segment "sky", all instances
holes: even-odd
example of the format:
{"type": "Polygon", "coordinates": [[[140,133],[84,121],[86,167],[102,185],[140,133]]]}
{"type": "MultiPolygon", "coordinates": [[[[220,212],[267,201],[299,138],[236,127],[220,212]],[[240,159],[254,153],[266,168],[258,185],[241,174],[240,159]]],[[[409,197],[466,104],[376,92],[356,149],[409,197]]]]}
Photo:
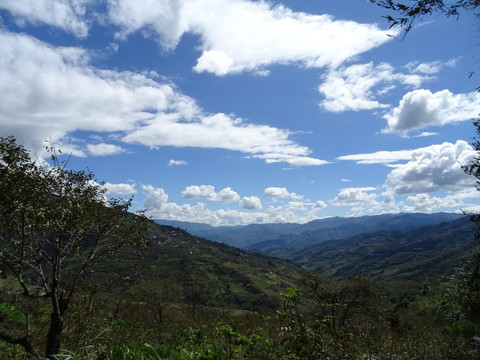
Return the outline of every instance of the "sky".
{"type": "Polygon", "coordinates": [[[470,143],[476,134],[472,121],[480,112],[479,78],[476,74],[469,78],[468,73],[477,69],[480,56],[479,25],[473,13],[465,12],[458,18],[436,14],[423,18],[406,36],[399,28],[390,28],[384,16],[392,14],[366,0],[313,1],[309,0],[263,1],[223,0],[0,0],[0,136],[13,136],[40,159],[47,141],[70,157],[67,165],[74,170],[90,169],[107,188],[109,196],[126,199],[133,196],[132,211],[145,209],[151,218],[208,223],[215,226],[260,223],[301,223],[332,216],[356,216],[406,212],[480,212],[480,201],[474,178],[463,173],[461,166],[470,163],[476,154],[470,143]]]}

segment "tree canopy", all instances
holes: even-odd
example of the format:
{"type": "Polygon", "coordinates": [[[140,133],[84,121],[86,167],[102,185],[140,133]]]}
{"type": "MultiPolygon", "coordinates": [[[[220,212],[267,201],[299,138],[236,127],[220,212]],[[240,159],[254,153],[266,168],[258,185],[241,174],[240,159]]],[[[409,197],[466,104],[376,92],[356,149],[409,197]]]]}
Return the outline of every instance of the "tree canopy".
{"type": "MultiPolygon", "coordinates": [[[[11,299],[13,293],[25,299],[48,299],[51,308],[50,319],[43,352],[48,356],[57,353],[60,348],[65,313],[75,292],[87,274],[87,269],[99,260],[117,254],[121,249],[131,245],[144,246],[146,242],[144,234],[148,222],[142,213],[135,215],[128,212],[132,200],[106,199],[106,188],[96,180],[91,172],[68,170],[65,163],[59,160],[60,153],[52,146],[47,149],[51,156],[51,164],[32,157],[30,153],[12,137],[0,138],[0,268],[5,276],[16,279],[13,287],[1,295],[11,299]]],[[[0,339],[21,345],[33,356],[37,356],[37,339],[32,338],[29,323],[32,313],[20,307],[25,316],[23,334],[3,326],[0,330],[0,339]]]]}

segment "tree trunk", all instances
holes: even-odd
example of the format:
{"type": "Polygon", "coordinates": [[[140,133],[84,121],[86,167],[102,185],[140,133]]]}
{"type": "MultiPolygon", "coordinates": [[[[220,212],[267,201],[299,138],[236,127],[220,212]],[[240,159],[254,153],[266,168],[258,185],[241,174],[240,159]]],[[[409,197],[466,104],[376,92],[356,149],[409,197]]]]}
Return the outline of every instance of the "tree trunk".
{"type": "Polygon", "coordinates": [[[53,355],[58,355],[60,350],[62,331],[63,333],[64,318],[64,314],[68,306],[68,301],[64,300],[62,295],[58,300],[56,296],[53,296],[52,299],[53,307],[50,320],[50,324],[47,339],[45,354],[46,358],[53,358],[53,355]]]}
{"type": "Polygon", "coordinates": [[[47,342],[46,346],[45,355],[48,358],[59,353],[61,341],[61,336],[63,329],[63,316],[55,311],[53,311],[51,315],[50,324],[48,333],[47,338],[47,342]]]}

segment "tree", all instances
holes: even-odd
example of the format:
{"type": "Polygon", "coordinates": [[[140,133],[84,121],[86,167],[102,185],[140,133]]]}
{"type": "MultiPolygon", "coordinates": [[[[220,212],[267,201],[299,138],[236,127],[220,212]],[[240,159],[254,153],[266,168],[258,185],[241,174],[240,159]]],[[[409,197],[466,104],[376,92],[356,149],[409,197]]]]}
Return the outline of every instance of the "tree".
{"type": "Polygon", "coordinates": [[[480,5],[480,0],[458,0],[450,2],[439,0],[411,0],[407,3],[403,2],[398,2],[391,0],[369,0],[369,1],[387,9],[392,10],[401,16],[395,17],[388,15],[386,17],[392,27],[398,25],[404,29],[404,34],[406,34],[410,31],[417,21],[426,15],[430,15],[436,12],[444,13],[447,17],[452,16],[459,17],[461,10],[472,10],[480,5]]]}
{"type": "MultiPolygon", "coordinates": [[[[466,317],[478,325],[480,325],[480,250],[477,249],[469,261],[458,274],[458,290],[459,300],[466,317]]],[[[472,144],[476,151],[476,155],[470,164],[463,166],[463,168],[466,173],[475,177],[477,190],[480,190],[480,120],[474,120],[474,126],[476,127],[477,137],[474,138],[472,144]]],[[[475,239],[480,242],[480,214],[477,213],[470,216],[470,220],[477,224],[477,230],[475,234],[475,239]]]]}
{"type": "MultiPolygon", "coordinates": [[[[133,215],[128,212],[132,199],[126,200],[116,199],[106,200],[106,188],[96,180],[90,171],[75,171],[66,169],[66,163],[59,160],[59,153],[52,145],[47,149],[51,156],[51,164],[30,157],[30,153],[11,136],[0,140],[0,268],[6,277],[15,280],[13,291],[19,293],[18,299],[47,300],[49,311],[48,329],[44,341],[44,353],[48,358],[60,350],[65,315],[72,298],[93,265],[102,259],[117,254],[123,248],[130,245],[145,246],[147,241],[144,235],[148,222],[143,213],[133,215]]],[[[23,334],[4,328],[0,329],[0,339],[12,343],[21,345],[31,356],[38,358],[37,339],[33,339],[30,324],[31,312],[25,311],[25,317],[23,334]]],[[[2,295],[6,296],[5,290],[1,289],[2,295]]]]}

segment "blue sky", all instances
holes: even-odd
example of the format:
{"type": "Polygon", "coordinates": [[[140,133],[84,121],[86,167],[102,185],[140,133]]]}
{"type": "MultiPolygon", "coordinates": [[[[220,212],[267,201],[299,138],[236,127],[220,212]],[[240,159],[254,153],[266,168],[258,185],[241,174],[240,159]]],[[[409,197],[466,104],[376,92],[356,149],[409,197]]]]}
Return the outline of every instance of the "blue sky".
{"type": "Polygon", "coordinates": [[[13,135],[41,158],[46,139],[71,156],[69,166],[75,169],[89,168],[106,185],[112,197],[134,197],[133,210],[146,209],[151,217],[226,225],[281,222],[303,222],[330,216],[353,216],[403,212],[480,211],[479,193],[474,186],[474,178],[464,175],[459,164],[467,164],[475,155],[470,143],[475,134],[472,119],[479,114],[478,76],[469,79],[466,73],[476,69],[480,54],[477,21],[472,13],[463,13],[458,20],[437,15],[426,17],[405,38],[399,29],[390,29],[383,16],[389,13],[365,0],[327,1],[160,0],[156,1],[120,0],[0,0],[0,136],[13,135]]]}

